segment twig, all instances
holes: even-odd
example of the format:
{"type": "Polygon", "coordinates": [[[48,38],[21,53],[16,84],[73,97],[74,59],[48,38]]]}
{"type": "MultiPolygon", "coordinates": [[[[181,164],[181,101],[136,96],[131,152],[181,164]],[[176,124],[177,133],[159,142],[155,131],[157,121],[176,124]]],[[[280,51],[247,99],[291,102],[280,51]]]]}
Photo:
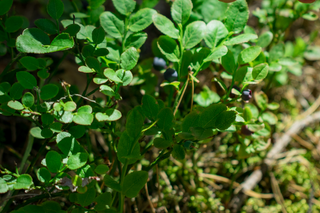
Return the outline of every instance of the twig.
{"type": "Polygon", "coordinates": [[[284,199],[283,197],[277,181],[273,173],[272,172],[268,173],[270,174],[271,180],[271,187],[274,194],[275,194],[275,198],[278,203],[279,204],[280,204],[282,208],[282,212],[285,213],[287,213],[286,208],[284,203],[284,199]]]}
{"type": "Polygon", "coordinates": [[[151,201],[148,191],[147,184],[145,184],[145,189],[147,198],[150,206],[151,210],[152,213],[156,213],[155,212],[152,201],[151,201]]]}

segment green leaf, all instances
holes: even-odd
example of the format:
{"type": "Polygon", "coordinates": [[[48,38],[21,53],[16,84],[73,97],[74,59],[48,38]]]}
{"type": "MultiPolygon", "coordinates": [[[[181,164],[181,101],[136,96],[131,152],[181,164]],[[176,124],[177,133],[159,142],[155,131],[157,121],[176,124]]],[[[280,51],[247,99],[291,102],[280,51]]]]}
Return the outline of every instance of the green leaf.
{"type": "Polygon", "coordinates": [[[116,84],[121,83],[122,83],[122,80],[119,79],[116,73],[113,69],[109,68],[108,68],[104,70],[104,76],[106,77],[111,81],[115,82],[116,84]]]}
{"type": "Polygon", "coordinates": [[[164,130],[168,130],[173,126],[173,122],[174,116],[172,110],[169,108],[163,108],[158,114],[158,120],[157,125],[160,129],[164,130]]]}
{"type": "Polygon", "coordinates": [[[16,73],[16,77],[19,83],[26,89],[32,89],[37,86],[37,81],[35,77],[31,74],[29,72],[23,71],[21,71],[16,73]]]}
{"type": "Polygon", "coordinates": [[[257,45],[263,48],[267,47],[272,41],[273,39],[273,33],[269,31],[264,33],[259,37],[259,38],[257,42],[257,45]]]}
{"type": "Polygon", "coordinates": [[[144,95],[142,99],[142,108],[143,112],[147,118],[148,117],[151,120],[155,121],[157,117],[159,111],[159,107],[155,98],[149,95],[144,95]]]}
{"type": "Polygon", "coordinates": [[[100,88],[100,92],[101,92],[106,95],[108,96],[112,96],[110,97],[115,96],[116,96],[116,95],[113,89],[110,87],[106,85],[101,85],[100,88]]]}
{"type": "Polygon", "coordinates": [[[261,47],[256,46],[252,46],[252,47],[247,48],[240,52],[238,59],[239,63],[241,64],[245,64],[250,62],[257,58],[261,52],[261,47]]]}
{"type": "Polygon", "coordinates": [[[126,70],[130,70],[134,68],[135,67],[137,63],[139,58],[139,54],[136,48],[132,47],[131,47],[125,51],[121,55],[121,62],[120,64],[122,68],[126,70]]]}
{"type": "Polygon", "coordinates": [[[64,5],[62,1],[60,0],[49,0],[49,2],[47,6],[47,11],[50,16],[55,20],[59,19],[62,15],[64,10],[64,5]]]}
{"type": "Polygon", "coordinates": [[[37,176],[39,181],[45,183],[45,182],[49,182],[51,178],[51,175],[49,171],[44,167],[43,167],[37,170],[37,176]]]}
{"type": "Polygon", "coordinates": [[[163,138],[157,138],[153,140],[153,142],[154,146],[160,149],[165,149],[170,146],[172,145],[172,141],[167,140],[163,138]]]}
{"type": "Polygon", "coordinates": [[[26,57],[22,57],[19,61],[27,70],[33,71],[38,69],[39,67],[39,63],[37,59],[33,57],[29,56],[24,56],[26,57]]]}
{"type": "Polygon", "coordinates": [[[121,134],[120,139],[118,145],[118,149],[117,156],[120,162],[125,163],[127,162],[129,164],[135,163],[140,157],[140,144],[137,142],[135,141],[138,140],[130,136],[129,135],[127,131],[126,131],[121,134]]]}
{"type": "Polygon", "coordinates": [[[50,130],[56,133],[57,131],[58,133],[61,132],[62,124],[57,122],[53,122],[55,123],[50,124],[50,130]]]}
{"type": "Polygon", "coordinates": [[[66,33],[62,33],[56,36],[50,45],[50,40],[47,34],[45,33],[41,30],[37,28],[31,28],[23,31],[22,35],[18,36],[16,44],[17,50],[23,53],[48,53],[66,50],[71,48],[74,46],[74,42],[72,38],[66,33]]]}
{"type": "Polygon", "coordinates": [[[199,1],[200,5],[199,6],[195,6],[195,10],[196,10],[201,14],[202,14],[204,21],[208,23],[209,22],[212,20],[220,20],[224,18],[226,9],[227,9],[228,5],[228,4],[218,1],[207,0],[203,1],[199,1]]]}
{"type": "Polygon", "coordinates": [[[157,14],[154,14],[152,18],[153,20],[153,22],[157,29],[164,34],[172,38],[177,39],[179,38],[179,30],[175,28],[174,24],[166,17],[160,14],[156,13],[157,14]]]}
{"type": "Polygon", "coordinates": [[[245,77],[247,73],[248,72],[250,71],[248,70],[252,68],[248,66],[244,66],[242,67],[236,71],[236,73],[234,79],[237,82],[239,82],[239,86],[241,84],[245,77]]]}
{"type": "Polygon", "coordinates": [[[129,29],[133,32],[138,32],[143,30],[149,26],[152,22],[152,16],[156,13],[158,13],[155,10],[147,8],[139,10],[137,13],[136,13],[130,17],[129,24],[129,29]]]}
{"type": "Polygon", "coordinates": [[[47,71],[47,69],[43,69],[39,71],[38,70],[37,75],[38,77],[44,79],[48,78],[50,75],[47,71]]]}
{"type": "Polygon", "coordinates": [[[45,139],[45,138],[42,134],[42,129],[39,127],[34,127],[30,129],[30,134],[34,137],[40,139],[45,139]]]}
{"type": "Polygon", "coordinates": [[[46,158],[46,165],[50,172],[55,173],[56,173],[61,169],[63,165],[61,161],[62,157],[61,156],[58,152],[54,151],[49,151],[46,155],[45,160],[46,158]]]}
{"type": "Polygon", "coordinates": [[[206,24],[202,21],[196,21],[194,22],[193,22],[188,25],[187,25],[186,29],[184,33],[183,39],[182,41],[184,48],[189,49],[190,49],[197,45],[203,39],[205,31],[206,31],[206,24]]]}
{"type": "Polygon", "coordinates": [[[244,43],[249,41],[253,39],[257,39],[259,37],[255,34],[242,34],[240,35],[239,35],[230,39],[230,40],[224,43],[225,45],[229,45],[232,46],[232,45],[244,43]]]}
{"type": "Polygon", "coordinates": [[[109,171],[109,167],[107,165],[101,164],[97,166],[94,171],[98,174],[104,174],[108,172],[109,171]]]}
{"type": "Polygon", "coordinates": [[[217,129],[222,130],[228,129],[235,120],[236,118],[236,112],[234,111],[225,111],[223,112],[217,116],[216,122],[215,124],[217,129]]]}
{"type": "Polygon", "coordinates": [[[222,57],[221,60],[222,65],[226,71],[230,73],[231,75],[236,69],[236,64],[233,53],[231,50],[228,50],[227,54],[222,57]]]}
{"type": "Polygon", "coordinates": [[[103,28],[99,27],[99,28],[94,29],[92,33],[92,37],[93,41],[95,44],[99,44],[103,42],[105,38],[105,32],[103,28]]]}
{"type": "Polygon", "coordinates": [[[76,125],[78,126],[73,126],[69,129],[69,133],[74,137],[76,138],[80,138],[86,133],[86,129],[85,127],[81,125],[76,125]]]}
{"type": "Polygon", "coordinates": [[[17,31],[21,28],[23,23],[23,19],[19,16],[10,16],[10,17],[6,19],[5,24],[5,29],[8,33],[12,33],[17,31]]]}
{"type": "Polygon", "coordinates": [[[259,108],[263,111],[266,109],[267,109],[268,105],[268,98],[266,94],[261,91],[259,92],[255,92],[254,94],[254,98],[259,108]]]}
{"type": "Polygon", "coordinates": [[[126,50],[127,49],[131,47],[135,47],[133,48],[139,49],[145,42],[147,38],[147,34],[144,32],[140,32],[132,34],[130,36],[126,38],[125,43],[126,50]]]}
{"type": "Polygon", "coordinates": [[[89,67],[93,69],[97,72],[101,71],[100,70],[100,64],[98,60],[97,59],[97,58],[89,56],[86,58],[86,63],[88,66],[89,67]]]}
{"type": "Polygon", "coordinates": [[[55,23],[48,19],[38,19],[36,20],[35,20],[34,24],[39,28],[45,32],[52,35],[59,33],[56,25],[55,24],[55,23]]]}
{"type": "Polygon", "coordinates": [[[132,0],[112,0],[113,3],[118,12],[122,14],[122,15],[126,15],[126,16],[130,14],[134,10],[136,5],[136,1],[132,0]]]}
{"type": "Polygon", "coordinates": [[[284,56],[285,51],[285,47],[283,43],[278,43],[278,44],[272,47],[269,53],[269,62],[277,61],[284,56]]]}
{"type": "Polygon", "coordinates": [[[22,96],[22,94],[24,90],[24,88],[20,83],[16,82],[17,83],[14,83],[10,89],[10,97],[16,100],[21,98],[22,96]]]}
{"type": "Polygon", "coordinates": [[[73,37],[74,36],[76,36],[81,29],[81,27],[77,24],[71,24],[69,25],[68,25],[66,29],[62,32],[66,33],[70,34],[69,35],[73,37]]]}
{"type": "Polygon", "coordinates": [[[105,175],[104,178],[104,182],[107,187],[109,187],[114,190],[120,192],[122,191],[121,186],[119,183],[114,180],[111,176],[107,175],[105,175]]]}
{"type": "Polygon", "coordinates": [[[85,112],[77,112],[73,117],[72,121],[76,123],[76,124],[83,125],[91,125],[91,122],[92,124],[94,118],[93,114],[85,112]]]}
{"type": "Polygon", "coordinates": [[[190,129],[192,133],[192,134],[195,138],[195,139],[199,140],[203,140],[208,138],[212,136],[213,134],[213,133],[212,129],[208,128],[210,129],[206,129],[199,127],[191,127],[190,129]]]}
{"type": "Polygon", "coordinates": [[[193,6],[191,0],[175,0],[172,5],[171,10],[171,15],[174,21],[178,24],[185,24],[188,20],[190,16],[192,9],[193,6]]]}
{"type": "Polygon", "coordinates": [[[206,108],[205,109],[201,114],[199,120],[199,124],[204,128],[216,128],[217,124],[219,123],[218,118],[218,116],[222,113],[227,110],[227,107],[223,104],[214,104],[206,108]]]}
{"type": "Polygon", "coordinates": [[[112,197],[111,193],[110,192],[106,192],[96,197],[94,201],[97,202],[97,203],[94,208],[97,211],[102,211],[106,209],[106,208],[108,208],[106,207],[111,205],[112,197]]]}
{"type": "Polygon", "coordinates": [[[126,86],[130,84],[133,78],[133,76],[131,72],[132,71],[126,71],[122,69],[120,69],[116,71],[116,73],[119,79],[121,79],[123,82],[123,86],[126,86]]]}
{"type": "Polygon", "coordinates": [[[243,30],[247,23],[249,16],[249,11],[248,6],[246,2],[246,0],[238,0],[230,4],[230,5],[226,12],[226,18],[225,25],[229,32],[231,32],[231,31],[237,34],[241,32],[243,30]]]}
{"type": "Polygon", "coordinates": [[[43,100],[48,100],[55,97],[58,93],[59,91],[59,87],[54,84],[48,84],[44,86],[41,89],[40,94],[40,98],[43,100]]]}
{"type": "Polygon", "coordinates": [[[28,174],[24,174],[20,175],[17,179],[16,182],[13,187],[15,190],[24,189],[29,189],[33,183],[32,177],[28,174]]]}
{"type": "Polygon", "coordinates": [[[57,136],[56,141],[60,150],[61,150],[64,155],[69,156],[76,153],[81,152],[81,148],[79,143],[76,140],[70,133],[66,132],[60,132],[57,136]]]}
{"type": "Polygon", "coordinates": [[[68,160],[67,163],[67,167],[72,170],[74,170],[80,168],[85,165],[88,159],[88,154],[84,152],[79,152],[74,155],[71,155],[68,160]]]}
{"type": "Polygon", "coordinates": [[[0,194],[6,193],[8,190],[9,189],[7,184],[5,180],[2,178],[0,178],[0,194]]]}
{"type": "Polygon", "coordinates": [[[278,119],[276,115],[271,112],[266,112],[261,115],[262,120],[270,124],[271,125],[275,125],[277,123],[278,119]]]}
{"type": "Polygon", "coordinates": [[[9,107],[16,110],[23,110],[24,108],[24,106],[18,101],[9,101],[8,104],[9,107]]]}
{"type": "Polygon", "coordinates": [[[204,62],[209,62],[215,59],[221,58],[221,57],[225,56],[228,52],[228,48],[225,46],[220,46],[220,47],[213,49],[213,50],[204,60],[204,62]]]}
{"type": "Polygon", "coordinates": [[[182,145],[176,144],[173,147],[172,156],[178,160],[183,160],[185,157],[185,151],[182,145]]]}
{"type": "Polygon", "coordinates": [[[103,12],[100,16],[100,23],[103,29],[111,36],[116,38],[120,38],[123,36],[124,32],[124,22],[117,18],[115,15],[108,11],[109,12],[103,12]]]}
{"type": "Polygon", "coordinates": [[[147,182],[148,178],[148,173],[145,171],[134,171],[126,176],[123,182],[122,189],[123,187],[122,193],[126,196],[130,198],[133,198],[137,196],[139,192],[147,182]]]}
{"type": "Polygon", "coordinates": [[[93,187],[89,187],[91,188],[88,188],[86,192],[82,194],[78,193],[76,194],[77,200],[76,198],[76,203],[77,203],[84,207],[90,205],[94,200],[96,196],[96,189],[93,187]]]}
{"type": "Polygon", "coordinates": [[[263,80],[263,79],[267,77],[268,73],[268,71],[269,67],[267,63],[264,63],[260,64],[254,67],[252,71],[252,76],[254,80],[259,82],[263,80]]]}
{"type": "Polygon", "coordinates": [[[158,46],[162,54],[164,54],[168,60],[173,62],[177,62],[179,61],[180,53],[179,47],[175,41],[171,38],[167,36],[160,36],[158,39],[158,46]]]}
{"type": "Polygon", "coordinates": [[[127,131],[129,135],[135,139],[140,135],[141,131],[143,126],[144,120],[143,116],[141,115],[139,109],[136,107],[128,113],[130,114],[127,117],[126,127],[126,131],[127,131]]]}
{"type": "Polygon", "coordinates": [[[200,115],[196,112],[195,111],[190,113],[184,118],[184,119],[181,125],[181,128],[183,132],[188,132],[192,133],[191,132],[190,128],[193,127],[198,127],[200,115]]]}
{"type": "Polygon", "coordinates": [[[119,110],[115,109],[109,109],[104,113],[99,112],[95,114],[96,119],[100,122],[105,121],[114,121],[119,120],[122,116],[121,112],[119,110]]]}
{"type": "Polygon", "coordinates": [[[52,124],[54,120],[54,116],[50,114],[44,113],[46,114],[42,114],[41,117],[42,124],[46,126],[51,124],[51,122],[52,124]]]}
{"type": "Polygon", "coordinates": [[[77,106],[75,102],[71,101],[67,101],[69,102],[64,103],[64,110],[66,111],[70,111],[71,112],[75,110],[77,106]]]}
{"type": "Polygon", "coordinates": [[[0,3],[0,15],[3,15],[7,13],[10,9],[13,3],[13,0],[1,0],[0,3]]]}
{"type": "Polygon", "coordinates": [[[202,91],[198,94],[194,96],[194,101],[198,104],[203,107],[207,107],[212,104],[220,101],[220,96],[216,93],[212,91],[206,86],[204,86],[202,91]]]}
{"type": "Polygon", "coordinates": [[[205,33],[204,40],[208,47],[212,49],[212,48],[216,47],[217,44],[228,35],[228,31],[222,22],[215,20],[213,20],[209,22],[206,27],[206,31],[205,33]]]}

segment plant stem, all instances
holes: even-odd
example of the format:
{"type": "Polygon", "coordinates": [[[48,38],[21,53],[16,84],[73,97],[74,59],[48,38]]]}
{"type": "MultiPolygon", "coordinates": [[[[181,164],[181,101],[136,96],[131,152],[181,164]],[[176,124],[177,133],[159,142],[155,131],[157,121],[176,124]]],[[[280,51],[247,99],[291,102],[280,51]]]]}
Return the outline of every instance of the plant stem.
{"type": "Polygon", "coordinates": [[[180,80],[181,74],[181,68],[183,56],[184,50],[183,41],[182,43],[183,33],[183,28],[181,24],[179,24],[178,27],[179,27],[180,35],[179,39],[180,51],[180,57],[178,65],[178,81],[180,80]]]}
{"type": "Polygon", "coordinates": [[[30,152],[31,152],[34,140],[34,138],[29,131],[28,142],[27,147],[24,153],[21,163],[19,170],[20,175],[21,174],[25,165],[25,163],[30,154],[30,152]]]}
{"type": "Polygon", "coordinates": [[[48,83],[50,82],[52,78],[56,73],[57,72],[59,67],[62,62],[66,57],[68,54],[68,53],[66,50],[63,54],[63,56],[61,57],[53,71],[51,73],[49,77],[46,81],[48,83]]]}
{"type": "Polygon", "coordinates": [[[25,55],[21,53],[19,53],[5,68],[1,74],[0,73],[0,78],[7,74],[9,71],[12,65],[23,56],[25,55]]]}

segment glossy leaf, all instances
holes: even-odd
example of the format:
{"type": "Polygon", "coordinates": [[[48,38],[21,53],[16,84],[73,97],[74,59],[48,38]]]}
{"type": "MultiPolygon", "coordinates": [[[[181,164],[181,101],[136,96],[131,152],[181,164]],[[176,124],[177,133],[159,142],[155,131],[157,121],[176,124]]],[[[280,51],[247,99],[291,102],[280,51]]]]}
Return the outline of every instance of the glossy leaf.
{"type": "Polygon", "coordinates": [[[159,31],[168,36],[175,39],[179,38],[179,30],[175,28],[174,24],[166,17],[160,14],[157,13],[153,15],[152,19],[154,24],[159,31]]]}
{"type": "Polygon", "coordinates": [[[172,5],[171,10],[171,15],[174,21],[178,24],[185,24],[188,20],[193,6],[191,0],[175,0],[172,5]]]}
{"type": "Polygon", "coordinates": [[[28,70],[33,71],[39,68],[39,64],[37,59],[33,57],[29,56],[25,56],[23,57],[18,61],[28,70]]]}
{"type": "Polygon", "coordinates": [[[205,33],[204,40],[208,47],[212,49],[212,48],[216,47],[217,44],[228,35],[228,31],[222,22],[216,20],[212,20],[207,24],[205,33]]]}
{"type": "Polygon", "coordinates": [[[136,1],[132,0],[112,0],[113,3],[118,12],[122,14],[123,15],[127,15],[134,11],[136,5],[136,1]]]}
{"type": "Polygon", "coordinates": [[[137,63],[139,58],[139,54],[135,47],[131,47],[121,54],[121,62],[120,64],[122,68],[126,70],[130,70],[135,67],[135,66],[137,63]]]}
{"type": "Polygon", "coordinates": [[[230,5],[226,12],[226,18],[225,25],[229,32],[239,33],[243,30],[247,23],[249,16],[249,11],[248,6],[246,0],[237,0],[230,5]]]}
{"type": "Polygon", "coordinates": [[[133,32],[138,32],[143,30],[149,26],[152,22],[152,16],[157,12],[154,10],[149,8],[145,8],[140,10],[136,13],[130,17],[129,24],[129,29],[133,32]]]}
{"type": "Polygon", "coordinates": [[[179,60],[180,55],[180,51],[178,46],[176,42],[171,38],[167,36],[160,36],[158,40],[158,46],[162,54],[164,54],[168,60],[174,62],[178,62],[179,60]]]}
{"type": "Polygon", "coordinates": [[[119,110],[115,109],[109,109],[104,113],[99,112],[95,114],[96,119],[100,122],[105,121],[114,121],[119,120],[122,116],[121,112],[119,110]]]}
{"type": "Polygon", "coordinates": [[[67,163],[68,168],[72,170],[74,170],[80,168],[85,165],[88,159],[88,154],[84,152],[81,152],[77,153],[75,155],[71,155],[68,160],[67,163]]]}
{"type": "Polygon", "coordinates": [[[204,22],[200,21],[195,21],[188,25],[187,26],[185,31],[184,34],[182,42],[184,47],[187,49],[193,48],[195,46],[203,39],[205,31],[206,31],[206,25],[204,22]]]}
{"type": "Polygon", "coordinates": [[[257,58],[261,52],[261,47],[256,46],[252,46],[252,47],[247,48],[240,52],[238,60],[240,64],[245,64],[250,62],[257,58]]]}
{"type": "Polygon", "coordinates": [[[124,22],[119,19],[113,14],[110,12],[103,12],[100,16],[100,23],[103,29],[111,36],[116,38],[120,38],[123,36],[124,32],[124,22]]]}

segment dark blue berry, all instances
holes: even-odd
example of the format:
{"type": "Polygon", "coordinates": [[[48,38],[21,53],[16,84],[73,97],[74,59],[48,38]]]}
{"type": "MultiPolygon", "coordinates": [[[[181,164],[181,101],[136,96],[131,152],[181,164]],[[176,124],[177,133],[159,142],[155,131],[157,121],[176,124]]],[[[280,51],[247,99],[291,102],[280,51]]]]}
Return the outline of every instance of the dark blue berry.
{"type": "Polygon", "coordinates": [[[241,134],[248,136],[250,136],[254,133],[253,132],[249,130],[249,128],[245,125],[244,124],[241,128],[241,134]]]}
{"type": "Polygon", "coordinates": [[[160,71],[166,68],[166,62],[163,58],[155,57],[154,56],[153,65],[154,69],[158,71],[160,71]]]}
{"type": "Polygon", "coordinates": [[[178,77],[178,75],[177,71],[171,68],[169,68],[165,71],[164,76],[165,80],[169,81],[170,82],[176,81],[178,77]]]}
{"type": "Polygon", "coordinates": [[[247,89],[243,91],[242,94],[242,100],[247,101],[249,101],[252,97],[252,91],[249,89],[247,89]]]}

